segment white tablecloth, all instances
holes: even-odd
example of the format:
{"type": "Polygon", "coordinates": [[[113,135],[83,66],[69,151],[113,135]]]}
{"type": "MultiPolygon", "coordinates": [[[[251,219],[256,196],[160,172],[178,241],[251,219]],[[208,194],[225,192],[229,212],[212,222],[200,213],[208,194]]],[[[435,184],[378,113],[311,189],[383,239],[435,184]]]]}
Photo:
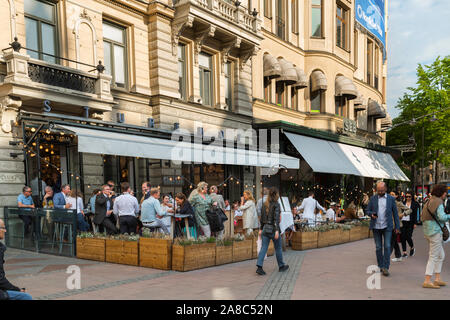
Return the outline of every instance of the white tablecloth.
{"type": "Polygon", "coordinates": [[[281,215],[280,229],[282,234],[286,231],[285,230],[293,226],[294,224],[293,216],[291,212],[282,212],[281,215]]]}

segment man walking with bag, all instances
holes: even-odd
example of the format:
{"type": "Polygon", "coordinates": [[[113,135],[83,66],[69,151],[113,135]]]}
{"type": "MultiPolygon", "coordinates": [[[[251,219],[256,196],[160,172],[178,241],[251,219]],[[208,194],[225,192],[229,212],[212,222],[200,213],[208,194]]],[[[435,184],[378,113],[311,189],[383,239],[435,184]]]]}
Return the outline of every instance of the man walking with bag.
{"type": "Polygon", "coordinates": [[[371,197],[367,210],[367,214],[371,219],[370,228],[373,232],[376,248],[376,255],[379,268],[384,276],[389,276],[389,272],[391,248],[392,233],[394,229],[394,221],[395,223],[395,232],[400,234],[400,223],[395,200],[392,196],[386,194],[387,188],[385,182],[379,181],[376,186],[377,194],[371,197]]]}

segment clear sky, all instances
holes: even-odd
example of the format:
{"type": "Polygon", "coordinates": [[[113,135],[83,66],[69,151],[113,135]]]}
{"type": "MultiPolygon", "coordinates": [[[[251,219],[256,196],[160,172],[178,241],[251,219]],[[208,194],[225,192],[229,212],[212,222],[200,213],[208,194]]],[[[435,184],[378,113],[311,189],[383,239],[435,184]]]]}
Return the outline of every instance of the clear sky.
{"type": "Polygon", "coordinates": [[[418,63],[427,64],[435,60],[437,56],[442,56],[450,55],[450,0],[389,0],[388,5],[388,69],[387,92],[387,101],[388,111],[392,118],[398,117],[399,111],[395,107],[399,98],[402,97],[407,87],[415,86],[416,80],[416,70],[418,63]]]}

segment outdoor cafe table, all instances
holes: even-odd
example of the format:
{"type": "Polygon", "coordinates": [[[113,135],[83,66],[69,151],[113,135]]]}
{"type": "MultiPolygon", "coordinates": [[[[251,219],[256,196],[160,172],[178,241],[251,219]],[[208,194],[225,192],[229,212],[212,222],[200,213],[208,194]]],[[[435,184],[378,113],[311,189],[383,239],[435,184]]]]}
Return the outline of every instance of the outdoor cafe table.
{"type": "Polygon", "coordinates": [[[192,238],[190,234],[188,220],[188,218],[191,216],[187,214],[178,214],[168,213],[166,214],[171,216],[171,225],[170,236],[172,240],[174,237],[175,219],[176,218],[184,219],[186,228],[187,238],[190,239],[192,238]]]}

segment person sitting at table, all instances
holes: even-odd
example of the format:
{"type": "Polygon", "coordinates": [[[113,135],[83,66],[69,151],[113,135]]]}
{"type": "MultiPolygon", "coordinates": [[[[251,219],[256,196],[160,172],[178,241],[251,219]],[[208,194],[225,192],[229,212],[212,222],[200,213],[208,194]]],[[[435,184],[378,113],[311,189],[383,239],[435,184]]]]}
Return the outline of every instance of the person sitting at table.
{"type": "Polygon", "coordinates": [[[78,230],[81,231],[87,231],[89,230],[89,226],[87,222],[85,221],[84,206],[82,197],[83,197],[82,193],[80,191],[72,190],[69,197],[67,197],[67,203],[71,203],[71,208],[74,209],[76,208],[77,212],[77,220],[78,230]]]}
{"type": "MultiPolygon", "coordinates": [[[[23,189],[22,193],[18,195],[17,199],[18,207],[21,208],[29,208],[34,209],[35,207],[32,196],[32,191],[31,187],[27,186],[24,186],[23,189]]],[[[32,224],[32,217],[28,215],[19,215],[19,216],[22,220],[24,224],[24,235],[27,236],[30,232],[30,228],[32,224]]]]}
{"type": "Polygon", "coordinates": [[[169,231],[161,219],[165,214],[162,209],[159,200],[160,196],[160,192],[159,188],[153,188],[149,191],[151,196],[148,199],[143,201],[141,210],[141,214],[140,218],[143,225],[143,227],[154,228],[160,228],[165,234],[169,234],[169,231]]]}
{"type": "Polygon", "coordinates": [[[54,208],[61,209],[70,209],[71,207],[71,203],[67,203],[67,199],[70,195],[71,191],[70,185],[66,184],[61,187],[61,192],[54,195],[53,200],[54,208]]]}
{"type": "Polygon", "coordinates": [[[349,220],[358,219],[356,208],[356,206],[354,203],[354,201],[351,201],[351,202],[347,208],[344,211],[345,218],[349,220]]]}
{"type": "MultiPolygon", "coordinates": [[[[188,219],[188,223],[190,235],[196,239],[197,237],[196,222],[195,218],[194,211],[190,203],[186,198],[186,196],[182,193],[176,193],[175,200],[177,204],[177,214],[182,215],[189,215],[188,219]]],[[[185,223],[184,219],[177,218],[175,228],[175,237],[179,237],[183,235],[183,232],[188,232],[185,229],[185,223]]]]}
{"type": "Polygon", "coordinates": [[[45,189],[45,194],[43,198],[42,203],[43,208],[53,208],[53,194],[54,196],[53,188],[50,186],[46,186],[45,189]]]}
{"type": "Polygon", "coordinates": [[[164,224],[169,231],[170,234],[171,222],[172,217],[169,215],[174,213],[174,210],[173,205],[171,199],[169,195],[164,195],[162,199],[161,207],[164,214],[164,217],[161,219],[163,224],[164,224]]]}

